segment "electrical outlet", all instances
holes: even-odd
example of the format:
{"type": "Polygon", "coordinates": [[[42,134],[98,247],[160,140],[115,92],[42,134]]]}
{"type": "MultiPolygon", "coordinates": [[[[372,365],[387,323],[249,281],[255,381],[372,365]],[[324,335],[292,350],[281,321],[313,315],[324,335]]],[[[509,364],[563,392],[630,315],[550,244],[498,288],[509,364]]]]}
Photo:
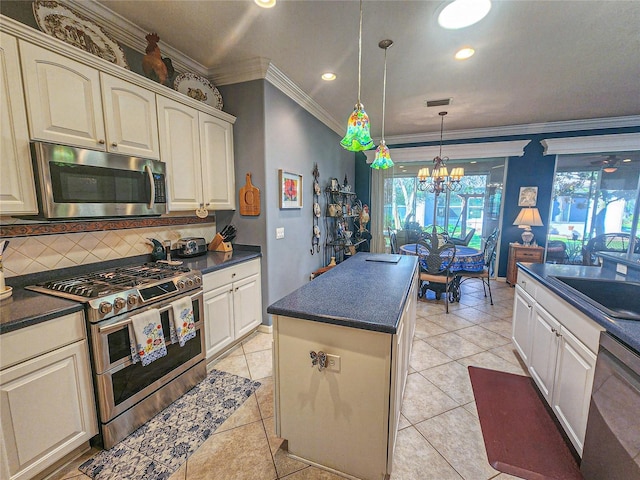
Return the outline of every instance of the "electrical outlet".
{"type": "Polygon", "coordinates": [[[285,235],[284,231],[284,227],[278,227],[280,228],[276,228],[276,239],[283,239],[285,235]]]}
{"type": "Polygon", "coordinates": [[[627,266],[623,264],[616,264],[616,272],[622,274],[622,275],[626,275],[627,273],[627,266]]]}
{"type": "Polygon", "coordinates": [[[326,356],[327,360],[326,361],[326,369],[330,371],[339,372],[340,372],[341,366],[341,357],[336,355],[328,354],[326,356]]]}

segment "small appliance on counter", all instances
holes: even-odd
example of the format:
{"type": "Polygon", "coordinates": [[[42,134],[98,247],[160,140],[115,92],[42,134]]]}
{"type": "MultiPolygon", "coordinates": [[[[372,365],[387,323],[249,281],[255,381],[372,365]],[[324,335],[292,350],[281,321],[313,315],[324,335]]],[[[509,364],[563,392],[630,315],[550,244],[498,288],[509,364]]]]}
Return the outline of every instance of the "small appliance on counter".
{"type": "Polygon", "coordinates": [[[188,257],[192,257],[207,254],[207,243],[205,239],[200,237],[188,237],[179,239],[176,244],[176,255],[183,258],[188,257]]]}

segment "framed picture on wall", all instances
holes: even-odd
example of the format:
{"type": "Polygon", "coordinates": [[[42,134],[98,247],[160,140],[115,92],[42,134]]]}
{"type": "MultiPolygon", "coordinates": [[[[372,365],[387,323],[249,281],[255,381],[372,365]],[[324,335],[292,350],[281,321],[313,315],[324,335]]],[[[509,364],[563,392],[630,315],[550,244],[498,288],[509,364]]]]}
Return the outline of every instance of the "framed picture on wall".
{"type": "Polygon", "coordinates": [[[520,190],[519,197],[518,206],[523,207],[532,207],[536,206],[537,200],[538,186],[530,186],[528,187],[521,187],[520,190]]]}
{"type": "Polygon", "coordinates": [[[279,169],[279,182],[280,204],[280,209],[302,208],[303,204],[302,194],[303,196],[302,183],[303,179],[302,175],[289,172],[279,169]]]}

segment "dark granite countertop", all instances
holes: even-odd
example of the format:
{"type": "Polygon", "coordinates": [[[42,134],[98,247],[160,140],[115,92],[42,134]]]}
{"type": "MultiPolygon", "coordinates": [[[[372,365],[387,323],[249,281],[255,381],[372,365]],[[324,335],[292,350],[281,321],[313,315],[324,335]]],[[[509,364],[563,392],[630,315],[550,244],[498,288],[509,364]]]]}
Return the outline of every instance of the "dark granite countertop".
{"type": "Polygon", "coordinates": [[[267,307],[267,313],[287,316],[325,323],[394,334],[402,313],[417,264],[417,256],[401,256],[399,263],[390,263],[367,261],[368,258],[381,257],[382,254],[358,253],[357,254],[295,291],[267,307]]]}
{"type": "Polygon", "coordinates": [[[518,263],[520,268],[537,280],[551,291],[588,316],[614,336],[636,351],[640,353],[640,321],[619,319],[609,316],[603,311],[581,299],[568,288],[563,288],[547,278],[551,276],[563,276],[623,281],[628,280],[638,281],[640,277],[635,271],[625,277],[616,273],[615,269],[592,266],[563,265],[555,264],[540,264],[518,263]]]}
{"type": "Polygon", "coordinates": [[[203,275],[209,273],[257,258],[261,257],[260,247],[243,246],[239,248],[236,246],[231,254],[227,254],[220,252],[209,252],[205,255],[196,257],[186,258],[180,258],[184,263],[184,265],[192,269],[199,270],[203,275]]]}
{"type": "MultiPolygon", "coordinates": [[[[128,264],[140,263],[150,261],[150,257],[145,255],[122,259],[116,262],[112,261],[85,265],[66,269],[62,269],[17,277],[7,277],[7,284],[13,286],[13,295],[7,299],[0,301],[0,334],[2,334],[39,323],[71,313],[83,310],[83,304],[75,301],[26,290],[22,287],[51,279],[75,275],[88,271],[95,271],[128,264]]],[[[188,268],[199,270],[204,274],[244,262],[261,256],[260,247],[237,245],[231,255],[217,252],[208,252],[203,256],[181,259],[188,268]]]]}

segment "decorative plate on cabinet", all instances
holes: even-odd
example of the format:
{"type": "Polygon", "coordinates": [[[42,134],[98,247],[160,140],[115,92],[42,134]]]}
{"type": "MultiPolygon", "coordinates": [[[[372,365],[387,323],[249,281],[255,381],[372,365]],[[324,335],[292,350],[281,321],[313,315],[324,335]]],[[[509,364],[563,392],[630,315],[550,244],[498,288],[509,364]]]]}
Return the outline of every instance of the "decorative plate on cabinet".
{"type": "Polygon", "coordinates": [[[220,110],[223,108],[223,100],[221,95],[217,88],[210,83],[207,79],[192,73],[184,73],[177,76],[174,82],[174,89],[190,97],[214,107],[220,110]]]}
{"type": "Polygon", "coordinates": [[[119,44],[101,27],[85,16],[67,6],[52,0],[35,0],[33,4],[34,17],[40,29],[47,34],[83,50],[124,68],[129,69],[124,52],[119,44]]]}

